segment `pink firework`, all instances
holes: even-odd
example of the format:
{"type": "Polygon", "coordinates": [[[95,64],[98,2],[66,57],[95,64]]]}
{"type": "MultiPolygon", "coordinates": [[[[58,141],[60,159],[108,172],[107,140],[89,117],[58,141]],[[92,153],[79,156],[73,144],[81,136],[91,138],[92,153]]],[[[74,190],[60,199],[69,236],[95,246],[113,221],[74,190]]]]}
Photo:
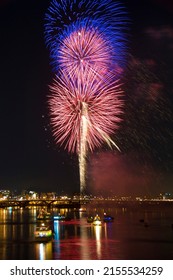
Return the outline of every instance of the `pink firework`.
{"type": "Polygon", "coordinates": [[[78,77],[79,73],[90,70],[94,71],[97,75],[103,75],[108,72],[110,68],[114,71],[116,71],[115,66],[111,64],[112,58],[111,60],[111,55],[113,51],[110,42],[106,40],[102,33],[98,31],[98,29],[90,27],[84,26],[74,30],[62,40],[59,48],[58,57],[60,68],[67,72],[69,76],[74,78],[78,77]]]}
{"type": "Polygon", "coordinates": [[[89,147],[91,151],[96,147],[100,146],[107,138],[109,141],[109,136],[114,132],[121,120],[122,107],[123,103],[120,97],[122,93],[118,81],[114,81],[112,78],[112,74],[98,80],[98,76],[91,70],[80,73],[76,79],[70,79],[66,72],[61,73],[61,78],[57,78],[54,83],[50,88],[52,93],[49,98],[50,117],[53,130],[53,133],[57,143],[64,145],[69,152],[80,152],[82,130],[86,127],[86,138],[87,147],[89,147]]]}

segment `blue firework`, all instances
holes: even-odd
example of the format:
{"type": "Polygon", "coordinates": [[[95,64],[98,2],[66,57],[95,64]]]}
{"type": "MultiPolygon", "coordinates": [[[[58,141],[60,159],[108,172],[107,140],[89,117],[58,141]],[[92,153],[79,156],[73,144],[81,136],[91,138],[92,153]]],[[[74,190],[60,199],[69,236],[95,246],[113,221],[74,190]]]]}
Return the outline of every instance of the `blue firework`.
{"type": "MultiPolygon", "coordinates": [[[[107,42],[100,47],[105,47],[105,52],[107,52],[111,58],[108,63],[109,70],[115,68],[117,73],[120,72],[124,65],[126,54],[126,39],[125,32],[127,25],[128,18],[125,10],[120,3],[116,3],[111,0],[85,0],[81,1],[77,0],[60,0],[62,1],[52,0],[45,18],[45,38],[46,44],[50,51],[51,62],[56,73],[60,68],[64,67],[62,63],[62,49],[65,49],[66,40],[71,34],[80,33],[81,29],[86,31],[86,35],[88,30],[95,30],[96,37],[100,36],[102,42],[107,42]]],[[[90,65],[93,65],[92,57],[90,57],[90,65]]],[[[76,53],[75,57],[80,56],[76,53]]]]}

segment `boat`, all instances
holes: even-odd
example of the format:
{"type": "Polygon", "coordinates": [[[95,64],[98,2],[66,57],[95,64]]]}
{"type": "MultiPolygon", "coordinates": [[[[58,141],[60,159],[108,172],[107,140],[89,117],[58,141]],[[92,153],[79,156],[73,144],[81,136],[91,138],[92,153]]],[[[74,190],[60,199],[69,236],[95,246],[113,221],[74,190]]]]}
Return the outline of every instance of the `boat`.
{"type": "Polygon", "coordinates": [[[114,221],[114,217],[111,216],[106,214],[105,212],[104,214],[103,221],[106,222],[113,222],[114,221]]]}
{"type": "Polygon", "coordinates": [[[59,215],[53,216],[53,220],[56,221],[69,221],[72,219],[70,217],[63,215],[57,214],[59,215]]]}
{"type": "Polygon", "coordinates": [[[34,233],[35,240],[39,241],[40,242],[44,242],[48,241],[52,239],[53,235],[52,228],[51,230],[50,226],[46,225],[43,223],[41,225],[36,227],[36,229],[34,233]]]}
{"type": "Polygon", "coordinates": [[[47,212],[45,209],[41,209],[37,217],[37,220],[51,220],[52,218],[51,213],[47,212]]]}
{"type": "Polygon", "coordinates": [[[98,213],[94,218],[92,224],[95,226],[100,226],[102,223],[100,217],[99,218],[98,213]]]}
{"type": "Polygon", "coordinates": [[[92,223],[94,221],[94,217],[93,216],[89,216],[88,218],[87,216],[87,221],[88,223],[92,223]]]}

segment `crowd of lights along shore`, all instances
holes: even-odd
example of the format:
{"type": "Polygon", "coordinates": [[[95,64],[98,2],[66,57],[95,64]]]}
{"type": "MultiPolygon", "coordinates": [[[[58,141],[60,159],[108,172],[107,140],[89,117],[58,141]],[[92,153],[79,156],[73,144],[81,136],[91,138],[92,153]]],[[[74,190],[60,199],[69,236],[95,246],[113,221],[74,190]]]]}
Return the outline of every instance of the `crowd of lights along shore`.
{"type": "Polygon", "coordinates": [[[111,147],[118,147],[110,137],[118,127],[122,117],[123,107],[121,84],[121,76],[125,65],[126,49],[126,39],[125,32],[127,20],[127,16],[121,4],[111,0],[84,0],[82,1],[72,0],[51,1],[45,17],[45,38],[46,44],[50,51],[50,57],[55,75],[54,81],[50,87],[50,94],[48,100],[51,126],[56,143],[63,146],[70,152],[77,153],[79,161],[80,187],[81,194],[85,193],[86,181],[86,161],[88,150],[93,151],[95,147],[98,147],[105,142],[111,147]]]}

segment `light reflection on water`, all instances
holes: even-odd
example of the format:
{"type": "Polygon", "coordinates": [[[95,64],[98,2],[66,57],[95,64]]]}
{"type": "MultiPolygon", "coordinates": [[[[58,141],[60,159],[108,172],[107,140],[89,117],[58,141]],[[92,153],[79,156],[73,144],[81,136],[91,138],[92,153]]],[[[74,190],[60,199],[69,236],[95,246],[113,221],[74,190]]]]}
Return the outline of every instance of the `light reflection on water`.
{"type": "Polygon", "coordinates": [[[36,254],[36,259],[43,260],[49,259],[50,261],[52,258],[52,242],[47,242],[49,243],[37,243],[35,248],[36,254]]]}
{"type": "MultiPolygon", "coordinates": [[[[173,212],[171,207],[161,209],[160,207],[147,209],[133,209],[110,207],[89,207],[86,212],[77,212],[65,209],[60,210],[61,215],[68,213],[73,218],[69,221],[54,221],[53,225],[54,237],[52,241],[45,243],[36,242],[33,235],[36,227],[36,218],[39,210],[35,208],[27,209],[0,209],[0,259],[38,259],[42,260],[61,259],[149,259],[173,259],[173,231],[172,227],[173,221],[173,212]],[[96,211],[102,218],[104,212],[108,212],[116,218],[113,223],[104,223],[100,226],[93,226],[87,222],[87,216],[92,213],[96,215],[96,211]]],[[[58,210],[53,210],[55,215],[58,213],[58,210]]]]}
{"type": "MultiPolygon", "coordinates": [[[[94,226],[94,232],[96,240],[96,247],[97,259],[101,259],[101,233],[102,227],[100,226],[94,226]]],[[[106,235],[105,238],[106,240],[106,235]]]]}

